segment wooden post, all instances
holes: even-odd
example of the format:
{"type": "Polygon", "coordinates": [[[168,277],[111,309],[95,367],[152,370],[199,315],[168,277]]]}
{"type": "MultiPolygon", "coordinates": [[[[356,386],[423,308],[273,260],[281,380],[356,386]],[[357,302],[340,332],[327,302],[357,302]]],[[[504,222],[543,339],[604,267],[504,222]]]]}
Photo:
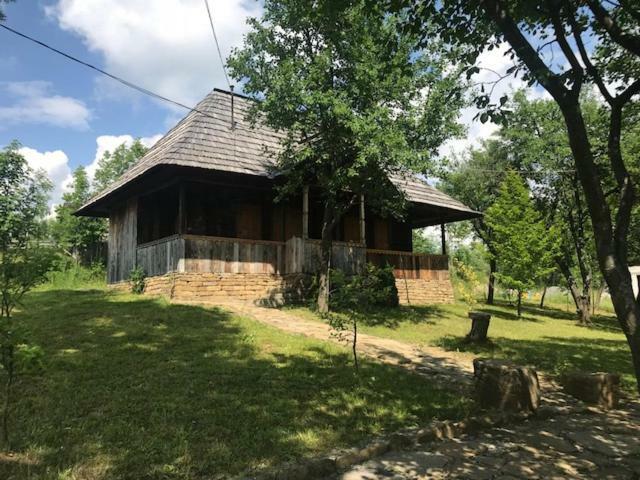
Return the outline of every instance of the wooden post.
{"type": "Polygon", "coordinates": [[[366,238],[365,215],[365,209],[364,194],[360,194],[360,242],[362,245],[366,245],[366,238]]]}
{"type": "Polygon", "coordinates": [[[441,222],[441,245],[442,255],[447,255],[446,246],[446,235],[445,224],[441,222]]]}
{"type": "Polygon", "coordinates": [[[308,239],[308,228],[309,206],[309,187],[304,185],[303,190],[302,223],[303,221],[302,230],[302,234],[304,240],[308,239]]]}
{"type": "Polygon", "coordinates": [[[177,233],[181,235],[184,233],[185,227],[185,197],[184,184],[180,183],[179,187],[178,210],[178,220],[177,233]]]}

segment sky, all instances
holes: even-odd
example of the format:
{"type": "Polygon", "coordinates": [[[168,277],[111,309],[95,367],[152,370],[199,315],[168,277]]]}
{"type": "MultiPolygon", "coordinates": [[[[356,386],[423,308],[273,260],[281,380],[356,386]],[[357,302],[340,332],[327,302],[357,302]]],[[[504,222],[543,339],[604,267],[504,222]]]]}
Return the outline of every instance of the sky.
{"type": "MultiPolygon", "coordinates": [[[[186,114],[185,110],[144,95],[4,30],[0,30],[0,148],[17,139],[22,146],[22,153],[33,168],[44,168],[54,185],[50,204],[55,205],[69,182],[72,170],[83,164],[91,176],[102,153],[138,137],[149,147],[186,114]]],[[[221,64],[216,51],[204,3],[200,0],[18,0],[5,6],[6,25],[136,84],[192,107],[215,87],[227,88],[221,64]]],[[[261,3],[253,0],[209,0],[223,56],[227,57],[233,47],[239,47],[247,30],[246,18],[261,15],[261,3]]],[[[470,107],[461,113],[461,121],[467,125],[468,133],[464,138],[450,141],[441,149],[445,153],[462,151],[494,133],[497,127],[490,123],[482,124],[473,120],[476,110],[470,107]]],[[[511,65],[502,48],[482,54],[479,64],[485,68],[472,81],[487,81],[511,65]]],[[[511,89],[523,86],[518,80],[502,81],[494,92],[495,99],[511,89]]]]}

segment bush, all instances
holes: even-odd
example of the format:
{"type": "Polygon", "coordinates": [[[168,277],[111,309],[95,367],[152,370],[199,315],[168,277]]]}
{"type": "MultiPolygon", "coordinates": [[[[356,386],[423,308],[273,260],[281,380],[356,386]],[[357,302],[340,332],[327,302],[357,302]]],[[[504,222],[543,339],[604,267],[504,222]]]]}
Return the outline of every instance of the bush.
{"type": "Polygon", "coordinates": [[[363,272],[359,274],[348,276],[336,269],[331,272],[331,302],[337,309],[364,308],[369,306],[380,307],[397,307],[399,303],[399,298],[392,266],[388,265],[382,268],[368,263],[363,272]],[[366,299],[366,304],[362,301],[366,299]]]}
{"type": "Polygon", "coordinates": [[[130,274],[129,279],[131,286],[131,292],[135,294],[141,294],[144,292],[145,286],[146,275],[144,271],[141,267],[136,267],[131,270],[130,274]]]}

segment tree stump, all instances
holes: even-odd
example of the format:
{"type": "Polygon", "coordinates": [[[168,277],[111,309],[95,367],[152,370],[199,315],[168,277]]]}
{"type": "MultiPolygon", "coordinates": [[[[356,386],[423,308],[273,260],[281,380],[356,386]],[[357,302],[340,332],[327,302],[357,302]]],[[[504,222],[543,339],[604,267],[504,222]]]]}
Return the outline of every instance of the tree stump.
{"type": "Polygon", "coordinates": [[[475,389],[476,400],[482,408],[495,408],[506,411],[533,412],[538,408],[540,401],[540,388],[536,371],[528,367],[519,366],[507,361],[490,359],[475,359],[473,363],[476,382],[475,389]]]}
{"type": "Polygon", "coordinates": [[[467,342],[482,343],[487,341],[487,334],[490,322],[491,315],[483,312],[472,312],[474,311],[468,313],[469,318],[472,320],[472,324],[470,332],[466,337],[467,342]]]}
{"type": "Polygon", "coordinates": [[[574,397],[587,403],[597,405],[603,408],[608,409],[616,408],[619,401],[619,392],[620,378],[619,374],[607,373],[570,372],[561,376],[561,382],[565,392],[574,397]]]}

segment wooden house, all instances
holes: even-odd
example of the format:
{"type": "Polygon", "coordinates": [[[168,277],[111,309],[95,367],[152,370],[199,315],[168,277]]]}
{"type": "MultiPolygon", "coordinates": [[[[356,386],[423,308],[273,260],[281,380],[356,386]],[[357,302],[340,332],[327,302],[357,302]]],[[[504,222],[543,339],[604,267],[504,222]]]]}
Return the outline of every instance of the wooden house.
{"type": "MultiPolygon", "coordinates": [[[[306,188],[296,197],[276,204],[274,187],[278,179],[273,173],[273,152],[279,148],[281,135],[265,126],[252,127],[245,118],[251,99],[215,89],[190,113],[151,148],[143,158],[117,181],[78,210],[77,215],[109,217],[107,276],[110,284],[125,282],[134,266],[142,267],[147,276],[146,292],[161,293],[180,298],[212,300],[231,297],[245,300],[281,299],[300,290],[306,278],[318,269],[321,212],[312,188],[306,188]]],[[[393,265],[402,303],[430,303],[450,301],[453,297],[446,252],[439,255],[412,254],[412,229],[473,218],[480,215],[416,177],[395,177],[390,180],[407,196],[410,206],[404,223],[377,216],[367,208],[366,197],[345,216],[336,230],[332,265],[352,273],[368,262],[393,265]]]]}

